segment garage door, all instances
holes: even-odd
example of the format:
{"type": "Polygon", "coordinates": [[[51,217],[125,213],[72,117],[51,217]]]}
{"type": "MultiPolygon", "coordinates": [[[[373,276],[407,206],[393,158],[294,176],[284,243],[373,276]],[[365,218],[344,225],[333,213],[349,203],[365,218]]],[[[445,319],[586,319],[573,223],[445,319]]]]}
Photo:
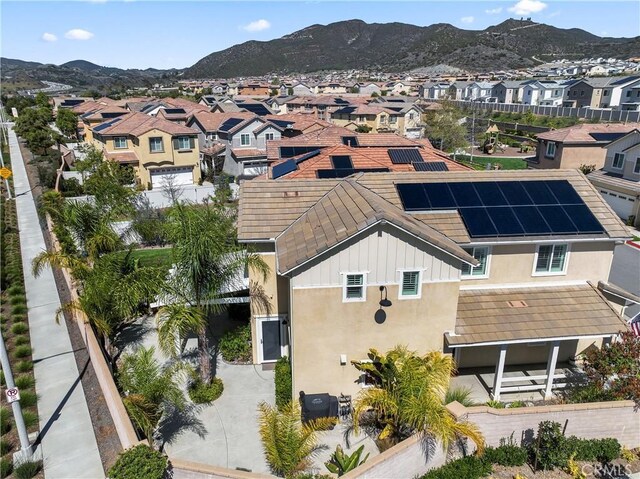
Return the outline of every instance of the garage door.
{"type": "Polygon", "coordinates": [[[151,170],[151,176],[152,188],[162,188],[172,183],[175,186],[189,185],[193,184],[193,179],[192,168],[162,168],[162,169],[151,170]]]}
{"type": "Polygon", "coordinates": [[[619,217],[626,221],[633,213],[633,208],[635,199],[629,196],[617,193],[617,192],[606,190],[599,190],[603,197],[619,217]]]}

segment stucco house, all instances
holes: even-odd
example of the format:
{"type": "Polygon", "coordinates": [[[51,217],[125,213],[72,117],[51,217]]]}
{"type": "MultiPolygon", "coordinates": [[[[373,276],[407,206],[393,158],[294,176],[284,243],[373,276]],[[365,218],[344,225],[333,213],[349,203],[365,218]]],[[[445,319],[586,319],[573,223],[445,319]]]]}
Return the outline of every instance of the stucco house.
{"type": "Polygon", "coordinates": [[[249,271],[250,280],[262,285],[272,304],[269,312],[254,309],[251,321],[255,363],[270,363],[285,355],[291,356],[294,393],[355,394],[369,383],[349,362],[366,359],[369,347],[384,351],[400,343],[418,351],[440,350],[453,355],[459,368],[490,366],[497,372],[491,388],[494,399],[513,390],[538,390],[547,398],[561,377],[555,374],[557,362],[570,360],[586,349],[610,340],[626,325],[595,285],[608,277],[615,243],[629,238],[629,232],[585,177],[575,170],[543,171],[362,173],[340,180],[303,179],[286,181],[252,180],[241,184],[237,238],[261,255],[272,271],[266,282],[249,271]],[[503,371],[507,365],[544,363],[548,374],[533,378],[504,378],[503,371]],[[526,387],[513,385],[526,379],[526,387]]]}
{"type": "Polygon", "coordinates": [[[606,154],[606,159],[603,168],[589,174],[588,178],[619,217],[640,228],[640,131],[637,124],[635,129],[613,141],[604,147],[606,154]]]}

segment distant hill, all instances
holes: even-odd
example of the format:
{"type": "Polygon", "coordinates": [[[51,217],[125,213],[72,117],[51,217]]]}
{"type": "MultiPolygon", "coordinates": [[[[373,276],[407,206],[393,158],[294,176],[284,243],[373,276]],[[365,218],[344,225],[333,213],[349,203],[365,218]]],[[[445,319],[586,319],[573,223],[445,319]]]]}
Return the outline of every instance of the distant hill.
{"type": "Polygon", "coordinates": [[[60,65],[62,67],[72,68],[88,72],[99,70],[103,68],[99,65],[83,60],[73,60],[75,61],[70,61],[60,65]]]}
{"type": "Polygon", "coordinates": [[[529,21],[511,19],[483,30],[463,30],[448,24],[436,24],[424,27],[400,23],[369,24],[359,20],[348,20],[325,25],[313,25],[280,38],[266,42],[250,41],[208,55],[183,72],[185,78],[246,76],[282,72],[286,73],[357,68],[377,68],[389,71],[401,71],[443,64],[468,70],[492,70],[525,67],[537,64],[533,56],[545,60],[564,57],[579,58],[597,56],[624,58],[640,53],[640,38],[602,38],[580,29],[562,29],[529,21]]]}

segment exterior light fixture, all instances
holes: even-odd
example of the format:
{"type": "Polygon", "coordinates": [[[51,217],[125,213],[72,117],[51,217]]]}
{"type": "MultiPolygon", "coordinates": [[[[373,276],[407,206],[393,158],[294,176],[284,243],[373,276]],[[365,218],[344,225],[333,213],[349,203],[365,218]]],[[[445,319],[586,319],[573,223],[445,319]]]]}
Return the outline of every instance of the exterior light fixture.
{"type": "Polygon", "coordinates": [[[387,290],[386,286],[380,286],[379,288],[381,295],[381,299],[379,303],[380,307],[388,307],[392,306],[392,302],[388,299],[387,294],[387,290]],[[384,299],[383,296],[383,290],[384,292],[384,299]]]}

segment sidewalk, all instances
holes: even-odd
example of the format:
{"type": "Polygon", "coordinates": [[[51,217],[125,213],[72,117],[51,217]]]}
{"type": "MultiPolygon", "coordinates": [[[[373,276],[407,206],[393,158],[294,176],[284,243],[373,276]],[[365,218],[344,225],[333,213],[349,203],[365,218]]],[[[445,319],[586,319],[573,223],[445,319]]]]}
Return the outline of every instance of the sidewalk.
{"type": "Polygon", "coordinates": [[[47,267],[37,279],[31,273],[31,262],[36,255],[46,248],[37,213],[27,177],[25,166],[15,133],[9,128],[9,142],[22,255],[36,386],[40,430],[39,445],[44,464],[45,479],[97,479],[105,477],[80,377],[65,322],[56,323],[55,318],[60,302],[52,271],[47,267]]]}

